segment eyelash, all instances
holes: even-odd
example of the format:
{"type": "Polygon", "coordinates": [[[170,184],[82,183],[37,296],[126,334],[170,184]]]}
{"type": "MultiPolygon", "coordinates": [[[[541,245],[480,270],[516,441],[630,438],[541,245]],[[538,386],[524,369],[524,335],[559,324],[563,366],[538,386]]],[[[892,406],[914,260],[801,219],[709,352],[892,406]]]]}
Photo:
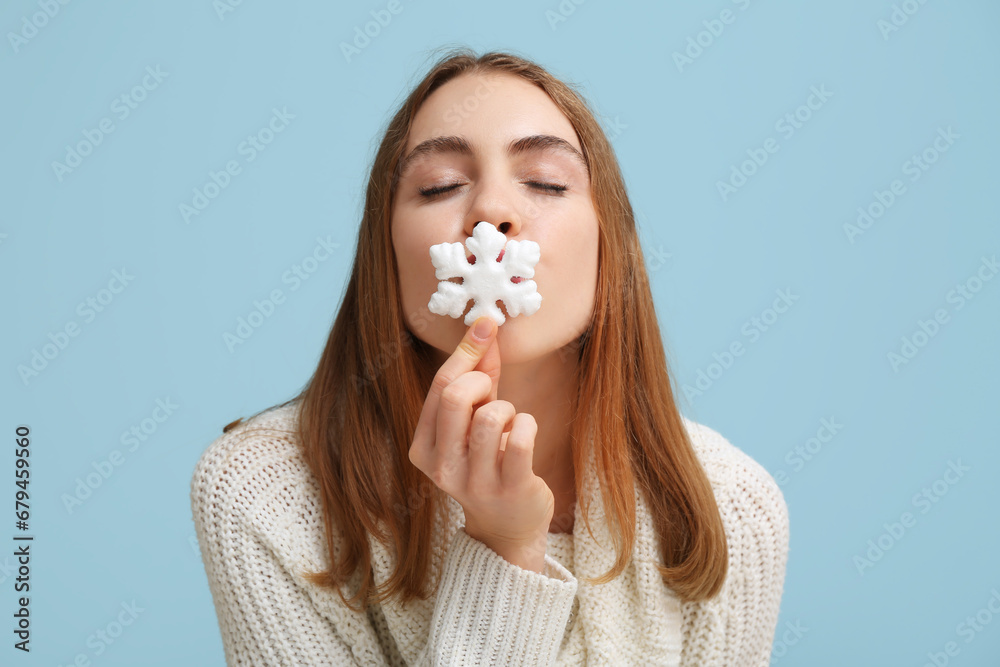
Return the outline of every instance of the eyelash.
{"type": "MultiPolygon", "coordinates": [[[[540,186],[538,189],[550,192],[552,195],[557,196],[562,194],[568,190],[568,186],[561,184],[552,184],[533,181],[529,181],[528,185],[540,186]]],[[[461,185],[460,183],[447,186],[440,186],[432,188],[424,188],[419,190],[420,195],[427,198],[432,198],[445,193],[461,185]]]]}

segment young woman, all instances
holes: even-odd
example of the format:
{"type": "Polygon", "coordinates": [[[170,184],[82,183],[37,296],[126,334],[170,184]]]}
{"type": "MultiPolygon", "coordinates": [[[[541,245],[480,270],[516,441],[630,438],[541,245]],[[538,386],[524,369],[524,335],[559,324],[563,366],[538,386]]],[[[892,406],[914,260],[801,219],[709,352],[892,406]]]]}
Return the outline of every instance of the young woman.
{"type": "Polygon", "coordinates": [[[290,401],[232,425],[202,453],[190,484],[193,515],[229,665],[768,665],[783,590],[789,535],[787,506],[775,481],[760,465],[713,430],[681,416],[676,405],[632,211],[611,145],[581,95],[536,64],[508,53],[475,54],[463,49],[443,57],[414,89],[390,121],[372,166],[351,278],[317,370],[303,391],[290,401]],[[428,303],[438,286],[429,246],[467,241],[482,221],[511,241],[534,241],[541,251],[533,276],[543,303],[535,313],[511,316],[509,304],[498,302],[504,317],[465,321],[429,312],[428,303]]]}

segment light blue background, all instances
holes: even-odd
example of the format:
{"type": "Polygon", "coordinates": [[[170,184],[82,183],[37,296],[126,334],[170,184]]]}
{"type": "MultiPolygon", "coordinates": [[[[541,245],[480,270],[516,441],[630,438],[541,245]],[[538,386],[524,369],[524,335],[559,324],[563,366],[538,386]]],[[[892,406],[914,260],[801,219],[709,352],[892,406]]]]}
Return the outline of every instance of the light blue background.
{"type": "MultiPolygon", "coordinates": [[[[32,428],[32,653],[12,650],[13,557],[0,557],[2,664],[68,664],[81,652],[98,665],[224,664],[221,639],[191,520],[188,492],[194,462],[225,423],[290,398],[310,376],[334,318],[351,263],[367,170],[383,125],[444,44],[515,50],[581,87],[610,130],[635,206],[670,363],[679,389],[712,370],[712,385],[681,407],[685,414],[716,429],[782,479],[791,519],[791,546],[773,663],[785,665],[921,665],[952,640],[960,649],[949,665],[996,665],[1000,659],[1000,616],[984,610],[1000,586],[998,407],[1000,279],[989,280],[961,310],[947,296],[1000,250],[997,203],[999,8],[994,2],[927,2],[886,40],[877,25],[894,11],[889,1],[636,3],[586,2],[553,27],[545,14],[559,3],[411,2],[349,63],[339,48],[386,3],[244,3],[220,17],[210,2],[70,3],[16,50],[8,35],[41,9],[35,1],[13,0],[0,8],[2,123],[0,246],[3,466],[0,505],[13,508],[13,433],[19,423],[32,428]],[[230,353],[222,336],[276,287],[288,300],[243,344],[230,353]],[[896,178],[908,188],[882,217],[851,244],[842,228],[896,178]],[[232,159],[243,171],[188,225],[177,209],[232,159]],[[725,202],[715,186],[771,136],[781,148],[725,202]],[[61,498],[117,448],[125,462],[71,514],[61,498]],[[894,370],[886,357],[942,307],[950,318],[910,362],[894,370]],[[51,164],[108,117],[116,128],[60,182],[51,164]],[[81,329],[38,376],[23,382],[17,370],[72,320],[81,329]],[[672,57],[726,8],[736,19],[681,72],[672,57]],[[854,562],[907,510],[917,522],[863,575],[854,562]],[[294,291],[281,277],[328,235],[340,248],[294,291]],[[275,107],[295,117],[252,163],[238,152],[239,143],[266,126],[275,107]],[[180,407],[131,453],[118,437],[168,398],[180,407]],[[87,640],[132,600],[144,611],[101,656],[87,640]],[[948,126],[960,137],[913,183],[902,166],[948,126]],[[135,280],[90,322],[76,309],[124,268],[135,280]],[[806,103],[813,85],[833,94],[791,138],[776,130],[775,121],[806,103]],[[779,289],[799,297],[756,342],[743,333],[744,324],[771,306],[779,289]],[[124,120],[111,103],[141,83],[147,66],[168,74],[124,120]],[[945,474],[951,460],[969,468],[925,514],[912,498],[945,474]],[[825,417],[844,427],[801,467],[788,458],[818,432],[825,417]],[[746,352],[725,369],[709,367],[736,340],[746,352]],[[957,626],[978,613],[990,622],[970,637],[957,626]]],[[[1,532],[7,545],[15,533],[11,511],[1,532]]]]}

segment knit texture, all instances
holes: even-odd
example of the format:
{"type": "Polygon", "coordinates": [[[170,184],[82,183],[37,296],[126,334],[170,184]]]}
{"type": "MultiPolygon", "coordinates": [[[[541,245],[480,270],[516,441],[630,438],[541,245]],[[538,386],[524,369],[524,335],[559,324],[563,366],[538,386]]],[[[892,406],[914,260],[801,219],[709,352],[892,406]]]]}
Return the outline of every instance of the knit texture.
{"type": "MultiPolygon", "coordinates": [[[[606,585],[592,585],[577,578],[602,576],[616,560],[591,457],[584,471],[584,488],[589,497],[593,536],[588,532],[578,503],[572,534],[549,534],[543,573],[521,569],[465,533],[463,507],[448,495],[448,515],[437,522],[431,550],[431,597],[402,607],[389,600],[359,615],[344,606],[336,592],[310,584],[301,573],[329,568],[318,484],[302,458],[295,432],[298,403],[270,410],[224,434],[209,445],[196,464],[190,487],[193,517],[228,665],[561,665],[763,666],[769,663],[783,589],[789,542],[788,509],[779,487],[765,469],[714,430],[684,418],[692,443],[713,487],[729,546],[729,570],[720,594],[707,602],[683,603],[671,592],[656,569],[659,542],[641,494],[636,490],[637,532],[632,561],[620,576],[606,585]]],[[[375,583],[385,583],[394,568],[395,556],[370,535],[375,583]]],[[[341,590],[349,598],[360,584],[360,572],[341,590]]]]}

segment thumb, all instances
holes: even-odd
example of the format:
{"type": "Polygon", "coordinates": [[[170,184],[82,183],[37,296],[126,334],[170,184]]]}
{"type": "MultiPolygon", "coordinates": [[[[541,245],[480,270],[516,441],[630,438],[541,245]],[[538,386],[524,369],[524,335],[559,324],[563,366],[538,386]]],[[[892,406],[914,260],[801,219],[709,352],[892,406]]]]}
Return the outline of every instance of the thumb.
{"type": "Polygon", "coordinates": [[[500,376],[501,363],[499,348],[496,337],[498,327],[492,319],[484,316],[477,319],[470,328],[466,335],[469,341],[482,356],[473,370],[485,373],[490,377],[492,384],[489,401],[497,400],[498,385],[500,376]],[[485,352],[482,351],[485,346],[485,352]]]}

